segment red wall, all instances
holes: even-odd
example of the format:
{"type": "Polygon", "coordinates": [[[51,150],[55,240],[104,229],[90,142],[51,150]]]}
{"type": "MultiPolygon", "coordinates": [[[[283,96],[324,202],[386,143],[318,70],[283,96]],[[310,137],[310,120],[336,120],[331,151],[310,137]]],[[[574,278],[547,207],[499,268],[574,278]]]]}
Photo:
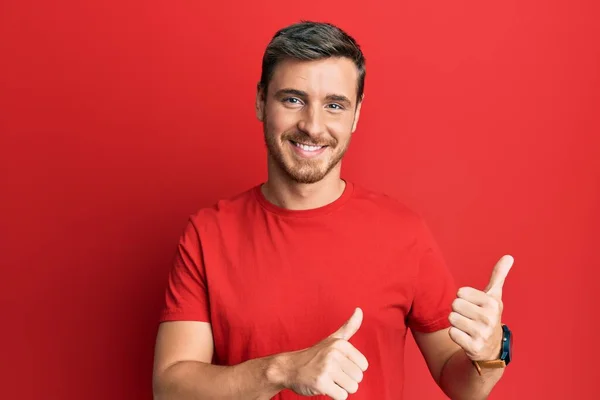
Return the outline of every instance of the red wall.
{"type": "MultiPolygon", "coordinates": [[[[254,116],[254,93],[263,49],[277,28],[300,19],[330,20],[349,30],[362,44],[368,60],[366,95],[361,122],[345,164],[345,177],[402,199],[428,218],[459,284],[484,288],[496,259],[511,252],[517,261],[505,284],[505,320],[515,331],[515,359],[491,398],[589,399],[596,390],[598,347],[591,320],[597,315],[598,259],[600,180],[600,82],[599,5],[593,1],[480,1],[358,2],[219,2],[183,1],[31,2],[8,0],[0,5],[0,210],[1,397],[8,399],[149,399],[156,320],[172,254],[188,213],[264,180],[266,170],[261,128],[254,116]]],[[[408,353],[407,399],[442,399],[413,344],[408,353]]]]}

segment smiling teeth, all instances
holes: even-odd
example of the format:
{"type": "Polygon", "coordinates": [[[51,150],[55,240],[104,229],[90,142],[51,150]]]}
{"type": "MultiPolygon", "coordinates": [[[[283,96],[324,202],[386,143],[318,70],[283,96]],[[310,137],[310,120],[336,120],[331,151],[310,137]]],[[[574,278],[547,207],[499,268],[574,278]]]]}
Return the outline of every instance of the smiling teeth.
{"type": "Polygon", "coordinates": [[[295,145],[306,151],[310,151],[310,152],[318,150],[322,148],[324,146],[313,146],[297,143],[294,142],[295,145]]]}

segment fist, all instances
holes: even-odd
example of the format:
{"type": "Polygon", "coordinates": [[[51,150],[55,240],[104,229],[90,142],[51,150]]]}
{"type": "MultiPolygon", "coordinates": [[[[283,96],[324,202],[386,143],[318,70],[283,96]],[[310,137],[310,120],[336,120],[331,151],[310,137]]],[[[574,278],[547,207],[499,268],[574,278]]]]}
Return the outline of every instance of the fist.
{"type": "Polygon", "coordinates": [[[501,319],[503,310],[502,291],[505,279],[512,266],[514,261],[511,256],[503,256],[494,267],[489,283],[484,291],[468,287],[463,287],[459,289],[457,297],[452,304],[452,311],[449,316],[449,320],[452,326],[449,331],[450,336],[466,353],[471,360],[479,361],[496,360],[500,354],[502,338],[502,328],[501,319]]]}
{"type": "Polygon", "coordinates": [[[368,361],[348,340],[359,330],[363,316],[361,309],[357,308],[351,318],[341,327],[331,335],[310,348],[295,352],[285,354],[283,364],[285,369],[283,386],[302,396],[326,395],[335,400],[346,400],[349,394],[356,393],[363,378],[363,372],[368,368],[368,361]]]}

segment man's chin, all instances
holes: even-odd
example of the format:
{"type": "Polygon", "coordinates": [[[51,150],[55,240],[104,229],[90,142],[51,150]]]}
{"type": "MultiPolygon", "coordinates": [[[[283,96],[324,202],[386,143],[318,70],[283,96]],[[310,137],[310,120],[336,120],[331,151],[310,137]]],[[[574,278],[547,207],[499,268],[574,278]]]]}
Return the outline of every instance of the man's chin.
{"type": "Polygon", "coordinates": [[[327,174],[327,172],[320,170],[303,171],[295,170],[290,168],[286,168],[287,175],[293,180],[298,183],[306,184],[310,184],[318,182],[322,180],[327,174]]]}
{"type": "Polygon", "coordinates": [[[322,180],[324,178],[322,177],[298,177],[290,176],[294,182],[301,184],[313,184],[318,182],[322,180]]]}

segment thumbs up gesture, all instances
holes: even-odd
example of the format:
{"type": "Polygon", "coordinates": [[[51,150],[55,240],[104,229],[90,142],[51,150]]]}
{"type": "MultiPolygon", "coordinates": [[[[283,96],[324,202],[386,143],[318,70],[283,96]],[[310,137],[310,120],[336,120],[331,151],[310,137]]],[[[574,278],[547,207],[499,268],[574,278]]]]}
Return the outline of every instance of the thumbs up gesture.
{"type": "Polygon", "coordinates": [[[302,396],[326,395],[335,400],[346,400],[349,394],[354,393],[358,390],[358,384],[362,381],[363,373],[368,367],[367,359],[348,341],[358,330],[362,322],[362,310],[357,308],[352,316],[335,332],[320,342],[310,348],[286,354],[283,363],[285,369],[283,386],[302,396]]]}
{"type": "Polygon", "coordinates": [[[503,309],[502,292],[504,282],[514,262],[513,258],[508,255],[501,258],[495,266],[488,284],[484,291],[468,287],[459,288],[458,296],[452,304],[452,311],[449,316],[449,320],[452,326],[449,330],[449,334],[453,341],[463,348],[470,360],[481,361],[494,360],[498,358],[501,350],[502,334],[501,318],[503,309]]]}

